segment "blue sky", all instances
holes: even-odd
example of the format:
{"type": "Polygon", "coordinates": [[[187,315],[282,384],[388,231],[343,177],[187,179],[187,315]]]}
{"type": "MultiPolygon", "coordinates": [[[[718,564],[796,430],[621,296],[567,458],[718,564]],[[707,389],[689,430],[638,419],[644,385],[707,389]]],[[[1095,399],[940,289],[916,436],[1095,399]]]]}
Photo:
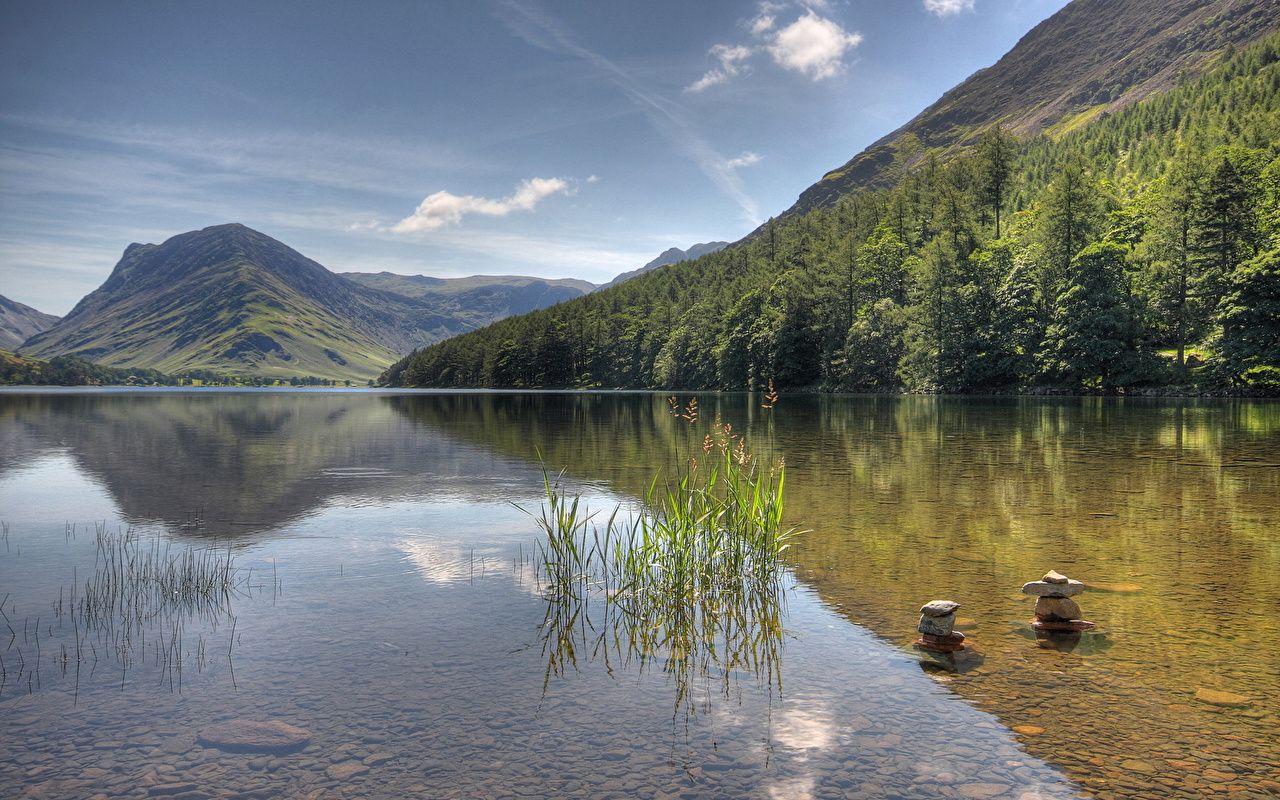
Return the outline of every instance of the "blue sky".
{"type": "Polygon", "coordinates": [[[1066,0],[830,0],[623,2],[500,0],[405,2],[32,3],[0,0],[0,294],[60,314],[103,281],[129,242],[157,242],[182,231],[235,220],[257,228],[337,271],[375,270],[448,276],[514,273],[604,281],[673,245],[739,237],[791,204],[799,192],[976,70],[993,62],[1066,0]]]}

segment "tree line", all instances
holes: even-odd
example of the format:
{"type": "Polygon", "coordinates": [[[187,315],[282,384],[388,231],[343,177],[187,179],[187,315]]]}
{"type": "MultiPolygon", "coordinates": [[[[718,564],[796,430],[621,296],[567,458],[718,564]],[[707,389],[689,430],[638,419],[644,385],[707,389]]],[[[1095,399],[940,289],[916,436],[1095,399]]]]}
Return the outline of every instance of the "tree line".
{"type": "Polygon", "coordinates": [[[828,208],[770,221],[740,244],[541,311],[505,320],[417,351],[389,369],[382,381],[392,385],[462,387],[642,387],[687,389],[810,388],[838,391],[1025,391],[1044,387],[1108,392],[1169,385],[1280,391],[1280,35],[1228,53],[1207,73],[1113,114],[1090,108],[1027,140],[995,126],[975,132],[971,146],[942,153],[907,135],[896,142],[890,189],[857,191],[828,208]]]}

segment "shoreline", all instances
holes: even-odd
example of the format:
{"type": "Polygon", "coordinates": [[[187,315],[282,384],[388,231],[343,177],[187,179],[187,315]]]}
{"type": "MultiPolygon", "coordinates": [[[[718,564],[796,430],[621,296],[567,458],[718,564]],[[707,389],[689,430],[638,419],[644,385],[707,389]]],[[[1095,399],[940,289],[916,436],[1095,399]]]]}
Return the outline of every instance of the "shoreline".
{"type": "MultiPolygon", "coordinates": [[[[536,394],[587,395],[593,394],[708,395],[746,395],[761,394],[761,390],[607,388],[537,388],[345,386],[144,386],[121,384],[65,385],[14,384],[0,386],[0,395],[117,393],[152,394],[179,393],[183,394],[216,393],[300,393],[314,394],[335,393],[402,394],[536,394]]],[[[812,388],[795,389],[779,392],[782,397],[839,397],[1005,399],[1025,398],[1046,399],[1099,398],[1105,399],[1280,400],[1280,392],[1260,390],[1194,389],[1187,387],[1150,387],[1122,392],[1085,391],[1041,387],[1022,391],[959,393],[943,393],[896,391],[836,391],[812,388]]]]}

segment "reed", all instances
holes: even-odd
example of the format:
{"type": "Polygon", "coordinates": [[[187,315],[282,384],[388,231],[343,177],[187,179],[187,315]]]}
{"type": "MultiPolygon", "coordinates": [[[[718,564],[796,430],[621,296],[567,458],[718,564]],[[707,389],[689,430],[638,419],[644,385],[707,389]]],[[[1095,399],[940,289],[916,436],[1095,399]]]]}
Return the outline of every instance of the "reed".
{"type": "MultiPolygon", "coordinates": [[[[548,679],[578,665],[579,657],[602,658],[609,669],[616,658],[644,668],[657,661],[678,686],[676,705],[690,712],[695,681],[719,676],[727,693],[730,673],[743,670],[780,689],[779,659],[784,607],[782,557],[800,531],[784,524],[785,465],[779,460],[766,463],[730,425],[716,418],[692,452],[652,479],[637,510],[623,519],[620,506],[601,522],[564,483],[544,470],[544,502],[535,518],[544,535],[537,548],[537,575],[547,606],[541,630],[548,679]]],[[[672,415],[691,427],[700,424],[696,400],[683,405],[671,400],[672,415]]]]}
{"type": "MultiPolygon", "coordinates": [[[[21,642],[0,600],[0,624],[10,635],[4,649],[17,659],[16,675],[6,666],[0,674],[0,687],[28,675],[28,690],[40,688],[42,663],[45,659],[41,640],[70,636],[70,643],[60,641],[52,659],[64,676],[74,667],[78,697],[81,664],[96,672],[100,656],[112,658],[123,677],[138,662],[151,660],[172,687],[180,688],[184,663],[189,657],[201,671],[207,662],[204,634],[199,632],[194,653],[187,651],[187,624],[194,620],[213,630],[225,623],[233,630],[227,658],[234,643],[233,599],[251,592],[249,573],[236,568],[231,548],[179,546],[159,538],[143,538],[131,529],[111,531],[101,522],[95,526],[94,570],[83,579],[74,570],[70,586],[61,586],[43,630],[38,616],[32,630],[24,618],[21,642]],[[24,648],[34,657],[28,664],[24,648]]],[[[76,526],[67,525],[67,539],[76,537],[76,526]]]]}

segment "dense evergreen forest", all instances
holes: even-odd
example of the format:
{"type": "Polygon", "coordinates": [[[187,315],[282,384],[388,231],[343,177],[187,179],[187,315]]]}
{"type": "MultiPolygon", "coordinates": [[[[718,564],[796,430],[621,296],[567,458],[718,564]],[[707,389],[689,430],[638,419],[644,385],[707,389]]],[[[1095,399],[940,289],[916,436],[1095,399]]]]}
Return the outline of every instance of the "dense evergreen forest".
{"type": "Polygon", "coordinates": [[[1280,34],[1241,50],[1226,52],[1213,69],[1109,116],[1094,108],[1063,120],[1034,138],[1020,140],[997,126],[978,132],[964,149],[937,152],[906,136],[897,144],[892,189],[851,193],[831,207],[771,221],[737,246],[538,312],[511,318],[415,352],[388,370],[382,381],[393,385],[457,387],[641,387],[695,389],[758,388],[773,380],[780,389],[967,392],[1059,390],[1112,392],[1164,386],[1273,392],[1280,390],[1280,34]]]}

